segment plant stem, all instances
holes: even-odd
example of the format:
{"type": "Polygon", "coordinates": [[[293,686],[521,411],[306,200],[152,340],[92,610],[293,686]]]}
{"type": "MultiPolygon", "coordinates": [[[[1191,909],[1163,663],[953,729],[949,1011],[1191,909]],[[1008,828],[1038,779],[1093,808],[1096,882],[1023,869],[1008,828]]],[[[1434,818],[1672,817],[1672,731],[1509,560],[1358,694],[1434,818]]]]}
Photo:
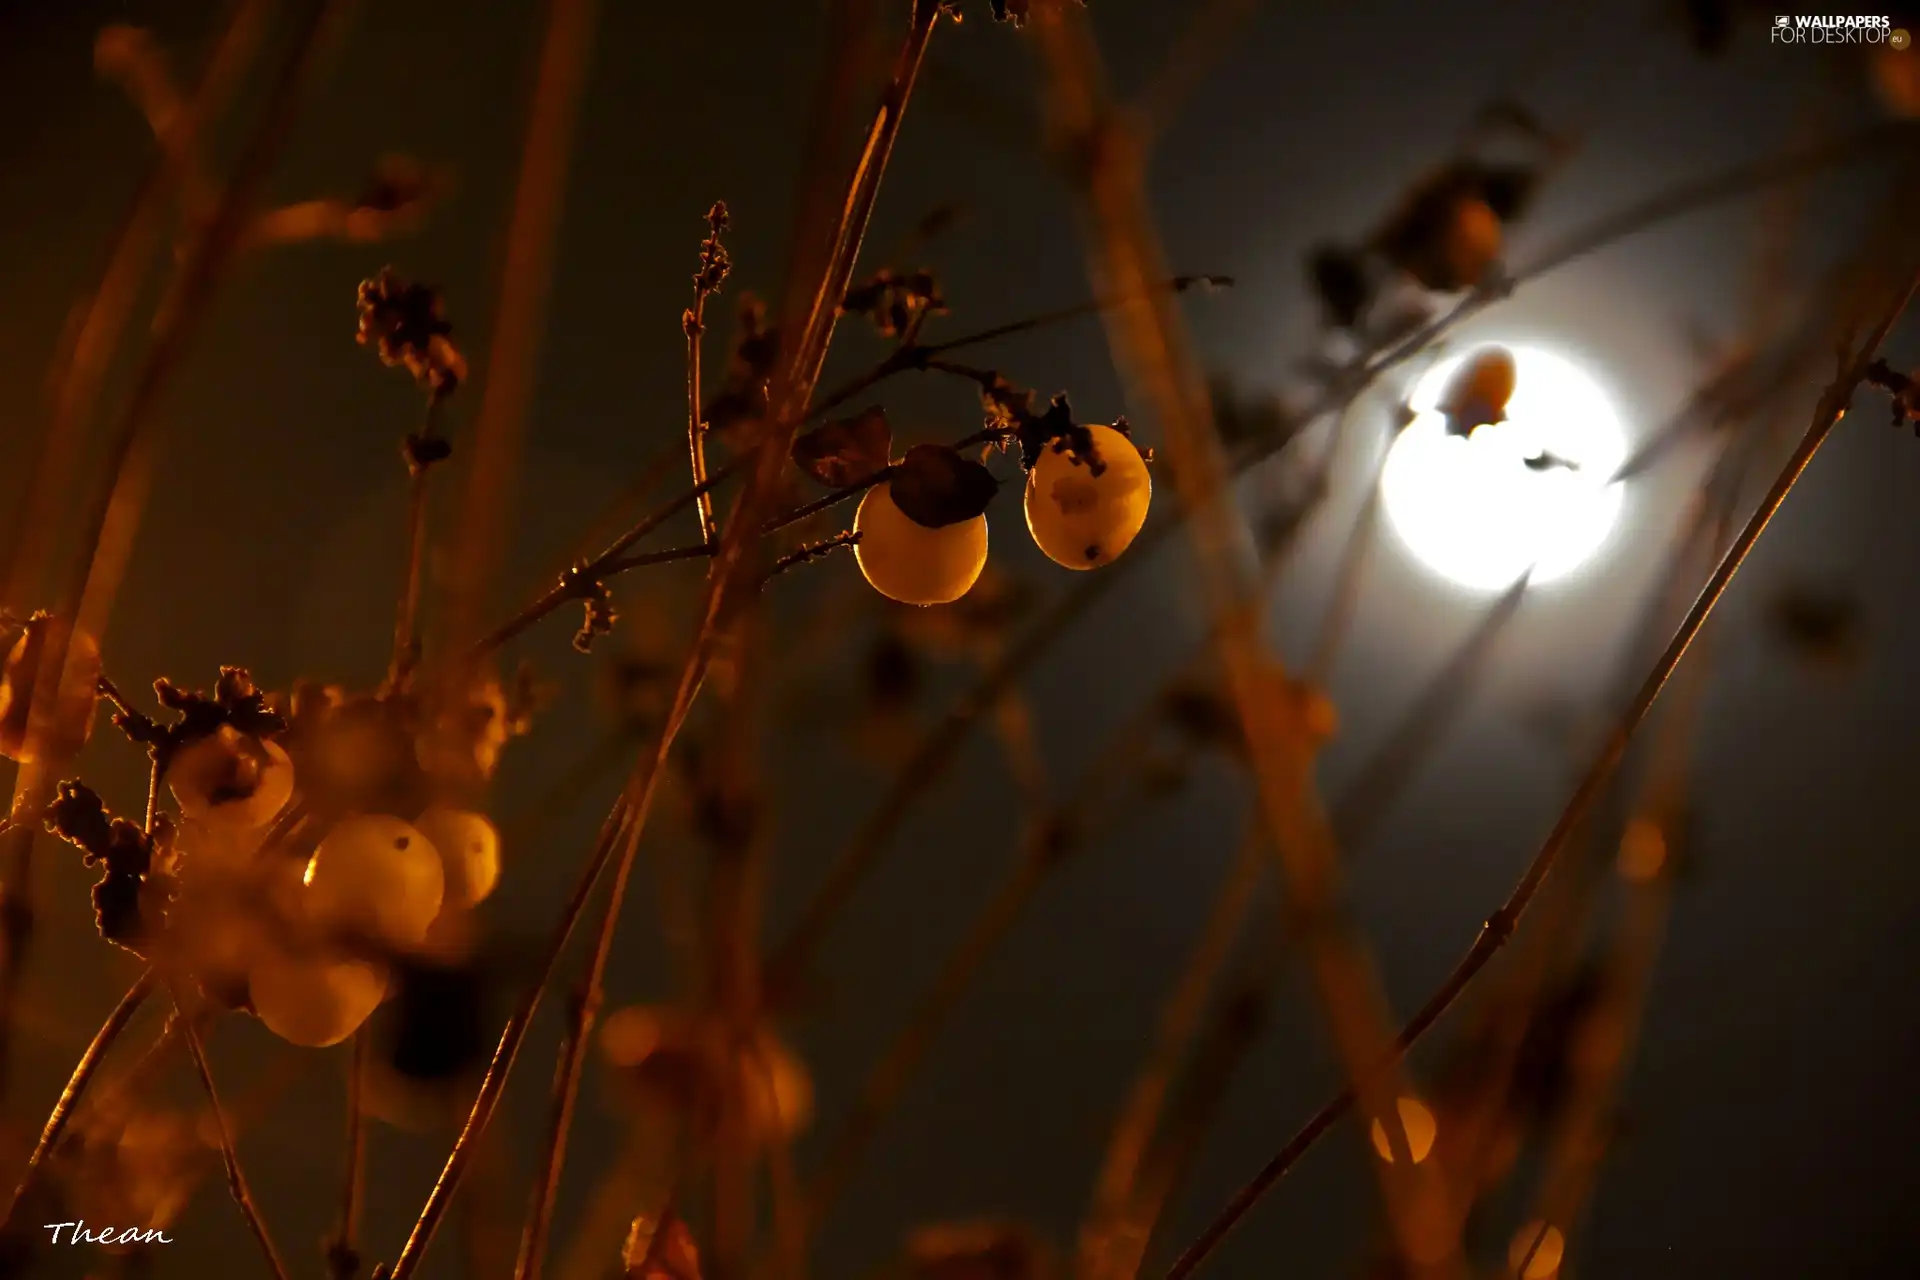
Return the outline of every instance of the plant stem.
{"type": "MultiPolygon", "coordinates": [[[[849,380],[811,405],[805,420],[815,420],[881,382],[905,371],[937,368],[931,357],[1095,314],[1130,300],[1124,298],[1102,297],[1043,312],[931,344],[912,341],[899,346],[875,366],[849,380]]],[[[1194,287],[1224,288],[1233,286],[1233,277],[1214,274],[1173,277],[1156,285],[1156,289],[1179,293],[1194,287]]]]}
{"type": "Polygon", "coordinates": [[[969,925],[911,1019],[867,1075],[858,1098],[837,1139],[806,1189],[805,1218],[809,1231],[817,1226],[846,1185],[850,1174],[870,1144],[880,1124],[975,975],[1013,924],[1059,857],[1050,857],[1036,839],[969,925]]]}
{"type": "Polygon", "coordinates": [[[638,553],[611,561],[600,567],[599,576],[610,577],[637,568],[692,559],[704,559],[713,557],[717,550],[710,542],[696,545],[666,549],[654,552],[638,553]]]}
{"type": "MultiPolygon", "coordinates": [[[[639,521],[579,568],[579,577],[591,579],[607,572],[626,550],[717,486],[745,472],[749,458],[743,457],[732,462],[639,521]]],[[[564,585],[552,587],[477,642],[469,653],[470,659],[478,659],[498,649],[575,597],[574,592],[564,585]]],[[[701,555],[714,554],[703,549],[701,555]]]]}
{"type": "MultiPolygon", "coordinates": [[[[1907,283],[1848,366],[1821,395],[1808,430],[1715,570],[1583,775],[1570,800],[1506,900],[1487,920],[1466,954],[1395,1037],[1393,1054],[1396,1061],[1436,1023],[1508,941],[1563,850],[1625,754],[1626,748],[1748,554],[1845,411],[1885,336],[1905,310],[1920,280],[1917,275],[1907,283]]],[[[1167,1280],[1179,1280],[1195,1271],[1242,1218],[1328,1129],[1353,1107],[1355,1097],[1351,1087],[1331,1100],[1240,1190],[1167,1272],[1167,1280]]]]}
{"type": "MultiPolygon", "coordinates": [[[[508,1020],[478,1090],[467,1119],[420,1214],[390,1272],[388,1280],[404,1280],[418,1266],[495,1111],[514,1062],[552,974],[577,922],[615,847],[636,819],[634,798],[624,791],[606,818],[568,904],[542,956],[533,983],[508,1020]]],[[[648,794],[643,791],[639,802],[644,804],[648,794]]]]}
{"type": "MultiPolygon", "coordinates": [[[[710,294],[717,289],[727,270],[724,252],[720,247],[720,235],[726,219],[724,205],[716,204],[708,216],[710,237],[703,243],[701,269],[696,276],[694,301],[683,317],[683,329],[686,341],[688,436],[692,483],[699,487],[707,478],[705,447],[706,424],[703,418],[702,363],[705,306],[710,294]]],[[[711,497],[703,494],[697,501],[698,524],[703,544],[712,545],[717,535],[711,497]]]]}
{"type": "MultiPolygon", "coordinates": [[[[402,592],[396,610],[393,647],[389,676],[389,686],[398,689],[410,675],[419,659],[418,612],[422,588],[428,536],[428,485],[434,461],[416,455],[413,449],[408,449],[409,487],[407,549],[402,592]]],[[[434,439],[442,394],[436,390],[429,392],[423,423],[418,438],[424,441],[434,439]]]]}
{"type": "Polygon", "coordinates": [[[360,1266],[357,1245],[362,1209],[367,1129],[363,1104],[363,1091],[371,1044],[369,1033],[363,1026],[352,1036],[347,1096],[345,1173],[339,1222],[325,1252],[331,1280],[351,1280],[360,1266]]]}
{"type": "Polygon", "coordinates": [[[857,546],[861,537],[860,533],[853,531],[845,531],[799,547],[777,559],[767,572],[766,578],[770,579],[798,566],[826,556],[837,550],[857,546]]]}
{"type": "MultiPolygon", "coordinates": [[[[614,934],[614,925],[625,899],[634,859],[623,851],[603,909],[589,966],[574,994],[569,1025],[555,1074],[547,1138],[536,1169],[534,1188],[514,1270],[514,1280],[537,1280],[541,1276],[553,1207],[557,1199],[587,1048],[603,996],[602,984],[614,934]]],[[[626,839],[630,848],[639,840],[640,826],[636,823],[630,826],[626,839]]]]}
{"type": "Polygon", "coordinates": [[[1496,643],[1519,611],[1532,571],[1523,574],[1487,608],[1475,626],[1425,686],[1406,713],[1347,785],[1332,809],[1332,823],[1345,848],[1352,853],[1364,845],[1437,744],[1466,707],[1494,653],[1496,643]]]}
{"type": "Polygon", "coordinates": [[[218,1093],[200,1034],[176,994],[174,1003],[179,1010],[182,1035],[210,1105],[218,1138],[229,1190],[261,1247],[276,1280],[289,1280],[288,1274],[257,1205],[254,1201],[240,1162],[228,1118],[218,1093]]]}
{"type": "Polygon", "coordinates": [[[1095,1184],[1094,1198],[1080,1235],[1078,1276],[1136,1277],[1154,1219],[1134,1212],[1136,1183],[1180,1067],[1202,1023],[1207,1002],[1242,931],[1265,865],[1264,835],[1256,827],[1246,832],[1228,865],[1207,918],[1161,1010],[1152,1047],[1119,1110],[1095,1184]]]}
{"type": "Polygon", "coordinates": [[[1225,680],[1243,732],[1258,804],[1286,892],[1288,918],[1301,926],[1302,953],[1330,1039],[1367,1118],[1384,1127],[1394,1159],[1374,1163],[1399,1248],[1419,1276],[1453,1277],[1461,1273],[1457,1236],[1436,1169],[1412,1161],[1393,1100],[1408,1093],[1399,1064],[1375,1069],[1392,1036],[1382,980],[1363,935],[1342,907],[1341,859],[1312,775],[1313,751],[1284,669],[1263,641],[1261,615],[1247,569],[1227,460],[1178,311],[1163,299],[1146,295],[1145,284],[1164,275],[1159,239],[1145,193],[1145,161],[1137,140],[1119,122],[1109,102],[1100,52],[1077,12],[1048,8],[1036,17],[1050,109],[1073,165],[1085,221],[1089,271],[1095,280],[1137,300],[1108,315],[1108,340],[1133,402],[1149,407],[1161,431],[1182,508],[1190,512],[1189,532],[1225,680]]]}
{"type": "Polygon", "coordinates": [[[72,1071],[68,1081],[48,1118],[0,1223],[0,1230],[11,1224],[13,1216],[45,1161],[62,1137],[75,1110],[114,1043],[156,987],[156,973],[150,968],[145,970],[123,996],[98,1030],[72,1071]]]}

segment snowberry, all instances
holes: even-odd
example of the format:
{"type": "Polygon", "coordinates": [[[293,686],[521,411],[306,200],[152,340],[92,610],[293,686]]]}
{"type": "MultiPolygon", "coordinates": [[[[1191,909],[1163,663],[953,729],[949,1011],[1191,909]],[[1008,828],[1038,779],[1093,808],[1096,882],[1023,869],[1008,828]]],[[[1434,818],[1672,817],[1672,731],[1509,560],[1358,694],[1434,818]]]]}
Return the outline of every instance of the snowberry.
{"type": "Polygon", "coordinates": [[[1517,368],[1512,354],[1504,348],[1495,346],[1482,349],[1466,359],[1446,385],[1436,407],[1447,420],[1449,434],[1467,436],[1477,427],[1503,421],[1517,382],[1517,368]]]}
{"type": "Polygon", "coordinates": [[[1558,1228],[1535,1219],[1527,1224],[1516,1233],[1509,1250],[1509,1274],[1520,1276],[1527,1280],[1549,1280],[1558,1273],[1564,1257],[1566,1239],[1558,1228]]]}
{"type": "Polygon", "coordinates": [[[338,1043],[354,1033],[379,1005],[386,993],[387,975],[377,964],[323,953],[295,954],[271,942],[259,949],[249,970],[249,996],[255,1012],[272,1032],[293,1044],[318,1048],[338,1043]]]}
{"type": "Polygon", "coordinates": [[[410,946],[420,942],[440,910],[446,885],[440,854],[417,828],[394,816],[365,813],[341,819],[320,841],[304,871],[308,917],[321,927],[359,931],[394,945],[410,946]]]}
{"type": "Polygon", "coordinates": [[[1503,236],[1502,223],[1493,208],[1482,198],[1465,196],[1453,205],[1436,244],[1438,274],[1421,282],[1429,287],[1449,292],[1474,286],[1482,280],[1500,252],[1503,236]]]}
{"type": "MultiPolygon", "coordinates": [[[[1396,1107],[1406,1140],[1407,1149],[1413,1163],[1418,1164],[1425,1160],[1430,1153],[1437,1137],[1437,1122],[1432,1111],[1416,1098],[1404,1097],[1398,1099],[1396,1107]]],[[[1370,1135],[1373,1147],[1381,1159],[1390,1163],[1395,1159],[1392,1145],[1382,1122],[1376,1118],[1371,1125],[1370,1135]]]]}
{"type": "Polygon", "coordinates": [[[102,666],[98,643],[85,632],[74,633],[67,624],[52,616],[40,615],[31,620],[9,652],[0,675],[0,753],[24,764],[51,756],[72,756],[84,745],[91,734],[102,666]],[[68,642],[64,667],[50,708],[33,706],[42,658],[64,639],[68,642]]]}
{"type": "Polygon", "coordinates": [[[1109,563],[1127,549],[1146,521],[1151,493],[1151,478],[1141,453],[1129,438],[1107,425],[1089,425],[1095,459],[1079,458],[1060,441],[1044,450],[1028,477],[1025,499],[1026,521],[1037,546],[1051,559],[1069,569],[1090,569],[1109,563]]]}
{"type": "Polygon", "coordinates": [[[449,808],[433,807],[423,813],[414,824],[441,856],[444,880],[443,909],[462,909],[474,906],[490,894],[498,881],[500,866],[499,836],[493,824],[481,814],[449,808]]]}
{"type": "Polygon", "coordinates": [[[168,785],[185,819],[208,827],[247,831],[264,826],[278,814],[293,794],[295,773],[289,756],[277,743],[241,733],[228,724],[211,733],[188,743],[175,752],[167,766],[168,785]]]}
{"type": "Polygon", "coordinates": [[[856,559],[866,580],[882,595],[902,603],[925,606],[949,603],[966,595],[980,575],[987,559],[988,531],[984,515],[936,528],[925,527],[908,517],[893,500],[888,482],[871,487],[855,514],[856,559]]]}

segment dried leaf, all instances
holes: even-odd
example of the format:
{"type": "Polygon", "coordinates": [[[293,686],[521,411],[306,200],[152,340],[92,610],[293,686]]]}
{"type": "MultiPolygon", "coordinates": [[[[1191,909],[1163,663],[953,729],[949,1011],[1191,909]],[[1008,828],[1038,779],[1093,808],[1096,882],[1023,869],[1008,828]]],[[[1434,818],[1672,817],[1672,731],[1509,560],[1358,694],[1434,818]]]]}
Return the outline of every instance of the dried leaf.
{"type": "Polygon", "coordinates": [[[1572,471],[1581,471],[1581,464],[1544,449],[1539,454],[1523,457],[1523,464],[1531,470],[1538,472],[1544,472],[1557,469],[1572,471]]]}
{"type": "Polygon", "coordinates": [[[1381,256],[1430,290],[1447,293],[1474,287],[1488,274],[1502,246],[1501,221],[1488,196],[1495,193],[1513,209],[1523,202],[1520,195],[1497,184],[1490,194],[1487,167],[1458,160],[1434,170],[1414,184],[1372,238],[1371,245],[1381,256]]]}
{"type": "Polygon", "coordinates": [[[931,272],[924,270],[902,273],[883,268],[869,279],[850,288],[840,306],[842,314],[866,316],[882,337],[891,338],[905,336],[924,315],[945,313],[947,309],[938,284],[931,272]]]}
{"type": "Polygon", "coordinates": [[[983,464],[967,459],[948,445],[918,445],[909,450],[894,472],[890,485],[892,500],[909,519],[927,528],[940,528],[982,516],[998,489],[997,481],[983,464]]]}
{"type": "Polygon", "coordinates": [[[892,432],[883,408],[872,406],[851,417],[830,422],[797,436],[790,455],[797,466],[824,485],[836,489],[847,487],[882,471],[887,467],[891,452],[892,432]]]}
{"type": "Polygon", "coordinates": [[[1372,288],[1362,255],[1349,248],[1329,244],[1319,246],[1310,252],[1307,265],[1308,278],[1320,303],[1326,323],[1333,328],[1351,329],[1357,326],[1360,317],[1371,297],[1372,288]]]}
{"type": "Polygon", "coordinates": [[[623,1280],[702,1280],[700,1257],[692,1232],[678,1215],[669,1209],[658,1221],[641,1215],[633,1220],[622,1255],[623,1280]]]}

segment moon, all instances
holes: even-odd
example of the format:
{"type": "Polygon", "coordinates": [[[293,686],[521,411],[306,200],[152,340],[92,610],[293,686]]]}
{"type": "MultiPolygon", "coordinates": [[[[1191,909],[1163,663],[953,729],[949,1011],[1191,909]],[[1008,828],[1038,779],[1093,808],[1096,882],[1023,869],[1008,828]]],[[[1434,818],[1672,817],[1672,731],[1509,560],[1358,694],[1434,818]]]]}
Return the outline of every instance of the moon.
{"type": "Polygon", "coordinates": [[[1438,362],[1419,379],[1406,403],[1414,416],[1391,446],[1380,479],[1387,521],[1412,557],[1440,578],[1475,593],[1503,590],[1531,569],[1530,585],[1562,579],[1590,562],[1604,548],[1620,517],[1623,487],[1610,479],[1627,454],[1627,435],[1611,399],[1599,382],[1577,363],[1553,351],[1523,343],[1501,343],[1514,357],[1515,380],[1505,422],[1477,427],[1467,438],[1451,433],[1436,406],[1450,380],[1474,350],[1438,362]]]}

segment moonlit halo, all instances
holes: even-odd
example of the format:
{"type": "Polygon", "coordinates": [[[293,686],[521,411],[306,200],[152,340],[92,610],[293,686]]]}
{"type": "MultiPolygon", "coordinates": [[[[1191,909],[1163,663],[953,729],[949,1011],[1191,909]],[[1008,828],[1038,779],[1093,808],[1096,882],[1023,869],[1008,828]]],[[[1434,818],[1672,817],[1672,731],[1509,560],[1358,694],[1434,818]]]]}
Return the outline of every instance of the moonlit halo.
{"type": "Polygon", "coordinates": [[[1621,509],[1622,487],[1608,481],[1626,457],[1626,436],[1609,396],[1585,370],[1557,353],[1527,344],[1501,343],[1513,354],[1517,379],[1504,422],[1477,428],[1468,439],[1449,435],[1436,405],[1452,376],[1473,352],[1439,361],[1419,379],[1406,403],[1416,416],[1392,444],[1381,476],[1382,498],[1389,522],[1407,550],[1428,569],[1456,585],[1475,591],[1504,590],[1531,568],[1531,584],[1562,578],[1589,561],[1609,538],[1621,509]],[[1577,464],[1579,469],[1529,469],[1524,460],[1544,452],[1577,464]]]}

